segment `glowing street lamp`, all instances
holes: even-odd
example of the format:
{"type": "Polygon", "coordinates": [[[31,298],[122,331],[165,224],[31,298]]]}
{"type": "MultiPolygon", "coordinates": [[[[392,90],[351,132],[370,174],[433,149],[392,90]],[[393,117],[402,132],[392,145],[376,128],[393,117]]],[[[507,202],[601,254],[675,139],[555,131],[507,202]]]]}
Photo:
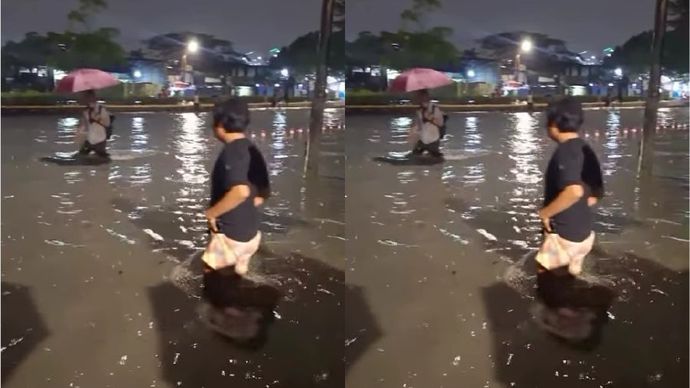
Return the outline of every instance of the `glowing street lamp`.
{"type": "Polygon", "coordinates": [[[467,77],[470,78],[476,77],[475,76],[476,74],[474,70],[473,69],[469,69],[467,72],[467,77]]]}
{"type": "Polygon", "coordinates": [[[190,40],[187,44],[187,51],[192,54],[197,52],[199,48],[199,44],[198,41],[194,40],[190,40]]]}
{"type": "Polygon", "coordinates": [[[520,83],[519,76],[521,68],[521,53],[528,53],[532,51],[533,45],[531,40],[526,38],[520,43],[520,47],[516,55],[515,66],[516,64],[515,75],[515,81],[520,83]]]}
{"type": "Polygon", "coordinates": [[[182,56],[182,63],[181,61],[182,69],[182,81],[186,83],[187,63],[187,54],[193,54],[199,51],[200,47],[198,41],[194,39],[187,42],[186,49],[182,56]]]}
{"type": "Polygon", "coordinates": [[[623,73],[623,72],[622,68],[619,67],[614,70],[614,74],[618,77],[622,77],[623,73]]]}

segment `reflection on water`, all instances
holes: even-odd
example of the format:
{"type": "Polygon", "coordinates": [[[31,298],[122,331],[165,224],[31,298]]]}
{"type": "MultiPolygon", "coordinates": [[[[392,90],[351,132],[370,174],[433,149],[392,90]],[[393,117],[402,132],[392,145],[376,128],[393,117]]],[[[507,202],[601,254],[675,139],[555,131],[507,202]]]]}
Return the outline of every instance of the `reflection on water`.
{"type": "Polygon", "coordinates": [[[270,176],[276,176],[282,172],[286,167],[286,159],[290,156],[286,153],[287,145],[287,134],[288,134],[286,126],[287,122],[287,115],[283,112],[278,111],[274,112],[270,146],[271,150],[271,160],[267,167],[268,167],[270,176]]]}
{"type": "MultiPolygon", "coordinates": [[[[464,133],[460,136],[463,144],[463,150],[469,152],[474,152],[482,150],[482,143],[484,137],[478,126],[479,118],[476,116],[469,116],[465,118],[464,133]]],[[[479,160],[473,163],[468,163],[462,176],[463,183],[471,184],[479,184],[485,182],[485,166],[483,161],[479,160]]],[[[450,179],[454,179],[455,175],[451,166],[444,167],[444,178],[450,179]]]]}
{"type": "Polygon", "coordinates": [[[182,113],[178,118],[180,125],[180,134],[173,140],[177,151],[175,157],[177,160],[181,161],[181,166],[177,170],[179,177],[178,183],[182,183],[181,191],[188,194],[193,194],[202,190],[206,190],[205,184],[209,175],[204,166],[206,159],[208,146],[207,141],[210,130],[202,118],[198,115],[194,113],[182,113]],[[203,131],[207,131],[207,136],[202,136],[203,131]]]}
{"type": "Polygon", "coordinates": [[[656,179],[651,186],[637,181],[634,176],[643,110],[586,110],[584,133],[606,171],[606,198],[596,207],[595,224],[598,245],[585,262],[586,287],[577,289],[576,302],[589,301],[591,305],[557,307],[544,313],[532,311],[537,279],[533,252],[541,241],[539,221],[535,214],[543,199],[543,172],[556,145],[547,137],[543,113],[480,113],[452,114],[442,150],[447,157],[443,165],[394,165],[371,161],[375,156],[401,154],[411,147],[405,140],[410,117],[347,116],[348,180],[348,222],[358,226],[348,230],[350,270],[347,281],[364,286],[386,335],[376,344],[393,358],[369,351],[351,384],[368,386],[384,380],[391,386],[445,386],[448,381],[459,381],[468,386],[578,387],[587,382],[597,386],[648,386],[647,376],[660,386],[687,386],[686,352],[687,328],[687,312],[688,190],[687,110],[677,109],[660,112],[660,127],[656,141],[656,179]],[[581,352],[546,335],[536,324],[534,314],[546,319],[551,333],[576,339],[595,338],[587,352],[581,352]],[[643,347],[648,357],[634,361],[631,352],[643,347]],[[655,311],[659,325],[650,327],[648,312],[655,311]],[[635,363],[635,368],[620,368],[619,359],[635,363]],[[415,371],[420,377],[400,376],[399,370],[415,371]],[[476,304],[477,289],[481,289],[482,303],[476,304]],[[611,306],[611,289],[619,295],[611,306]],[[424,361],[413,355],[425,353],[424,361]],[[495,345],[486,350],[484,342],[495,345]]]}
{"type": "Polygon", "coordinates": [[[605,153],[606,157],[601,163],[602,170],[604,177],[610,176],[619,169],[617,164],[622,155],[617,152],[621,144],[622,138],[621,134],[622,130],[620,126],[620,112],[612,110],[613,111],[608,112],[606,123],[604,146],[607,152],[605,153]]]}
{"type": "MultiPolygon", "coordinates": [[[[186,265],[208,242],[203,212],[209,197],[209,172],[222,145],[212,137],[210,115],[188,113],[118,114],[109,148],[114,160],[104,165],[58,165],[41,162],[46,155],[67,157],[76,150],[75,131],[78,120],[74,117],[35,116],[3,118],[2,135],[3,277],[31,285],[46,321],[51,323],[50,342],[29,351],[38,352],[13,372],[18,386],[86,386],[103,386],[104,377],[114,386],[194,386],[241,386],[250,388],[270,386],[312,386],[317,377],[321,387],[340,380],[342,340],[332,329],[342,314],[343,200],[343,110],[327,110],[323,135],[322,175],[317,190],[306,190],[301,175],[309,111],[281,111],[252,112],[251,135],[266,158],[271,172],[273,195],[262,212],[263,244],[252,269],[258,283],[275,280],[275,287],[286,295],[277,307],[262,309],[259,323],[254,306],[228,310],[233,333],[246,338],[265,330],[272,319],[277,336],[268,335],[260,349],[242,350],[214,335],[198,318],[197,306],[201,275],[187,270],[186,265]],[[82,345],[99,342],[104,337],[112,340],[99,349],[82,345]],[[76,381],[74,369],[86,376],[76,381]],[[4,265],[7,257],[19,265],[4,265]],[[296,348],[306,357],[294,358],[296,348]],[[317,209],[307,215],[302,209],[317,209]],[[46,360],[43,355],[60,357],[46,360]]],[[[16,314],[3,308],[3,323],[16,314]]],[[[3,367],[14,354],[9,350],[3,353],[3,367]]],[[[30,323],[20,323],[28,334],[30,323]]]]}

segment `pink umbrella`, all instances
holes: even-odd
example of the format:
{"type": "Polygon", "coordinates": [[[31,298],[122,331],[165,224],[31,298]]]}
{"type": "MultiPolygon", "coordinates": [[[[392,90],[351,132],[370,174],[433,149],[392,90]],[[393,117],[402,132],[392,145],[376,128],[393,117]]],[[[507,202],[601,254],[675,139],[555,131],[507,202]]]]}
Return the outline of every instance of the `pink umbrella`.
{"type": "Polygon", "coordinates": [[[454,82],[444,73],[432,69],[424,68],[413,68],[402,73],[394,79],[389,88],[390,91],[395,92],[409,92],[424,89],[430,89],[448,85],[454,82]]]}
{"type": "Polygon", "coordinates": [[[117,85],[120,82],[112,75],[103,71],[95,69],[79,69],[69,73],[69,74],[60,80],[56,88],[56,92],[73,93],[88,90],[94,90],[101,89],[117,85]]]}

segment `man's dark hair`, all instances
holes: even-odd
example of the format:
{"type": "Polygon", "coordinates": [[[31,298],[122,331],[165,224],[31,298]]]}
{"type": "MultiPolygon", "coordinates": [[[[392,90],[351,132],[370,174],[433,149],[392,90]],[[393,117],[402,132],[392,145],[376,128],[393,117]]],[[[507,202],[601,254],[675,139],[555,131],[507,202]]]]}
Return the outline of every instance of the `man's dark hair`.
{"type": "Polygon", "coordinates": [[[582,106],[579,102],[571,98],[567,97],[550,103],[547,108],[547,127],[555,126],[561,132],[577,132],[580,128],[584,120],[582,106]]]}
{"type": "Polygon", "coordinates": [[[226,132],[230,133],[235,132],[244,132],[249,124],[250,120],[248,105],[243,101],[237,98],[231,98],[218,103],[214,106],[213,113],[213,124],[214,128],[220,126],[224,128],[226,132]]]}

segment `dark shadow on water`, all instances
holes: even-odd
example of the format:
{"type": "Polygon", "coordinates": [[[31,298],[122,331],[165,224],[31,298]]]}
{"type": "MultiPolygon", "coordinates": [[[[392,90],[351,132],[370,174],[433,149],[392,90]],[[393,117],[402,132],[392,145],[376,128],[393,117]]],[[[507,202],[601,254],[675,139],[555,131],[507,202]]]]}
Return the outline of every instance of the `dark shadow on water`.
{"type": "Polygon", "coordinates": [[[354,285],[346,284],[345,299],[345,367],[346,373],[353,364],[367,351],[369,347],[379,339],[383,334],[365,298],[363,289],[354,285]]]}
{"type": "Polygon", "coordinates": [[[2,340],[2,384],[6,383],[14,371],[25,359],[49,334],[48,330],[36,307],[28,287],[3,281],[1,285],[2,293],[2,326],[1,330],[2,340]]]}
{"type": "Polygon", "coordinates": [[[538,304],[533,311],[535,318],[544,330],[550,333],[555,337],[568,343],[574,347],[580,347],[584,349],[590,349],[599,344],[604,324],[608,322],[608,311],[616,296],[614,289],[609,285],[599,284],[583,280],[570,274],[567,266],[536,274],[536,298],[538,304]]]}
{"type": "Polygon", "coordinates": [[[69,158],[65,158],[61,157],[52,156],[50,157],[41,157],[39,161],[60,166],[93,166],[109,164],[112,161],[108,158],[105,158],[96,156],[92,156],[82,157],[78,156],[69,158]]]}
{"type": "Polygon", "coordinates": [[[262,312],[258,324],[250,318],[235,316],[235,321],[228,324],[237,326],[245,324],[246,328],[236,327],[232,329],[237,336],[252,337],[251,341],[233,341],[213,331],[199,316],[201,302],[196,294],[201,287],[201,277],[198,271],[199,265],[192,262],[185,264],[189,273],[182,285],[165,282],[150,288],[149,293],[160,335],[161,351],[159,355],[165,380],[171,385],[202,387],[344,387],[343,356],[344,328],[343,319],[344,273],[317,260],[294,253],[287,256],[278,256],[263,248],[253,260],[258,261],[257,270],[247,280],[223,286],[224,301],[231,300],[235,307],[246,312],[250,310],[262,312]]]}
{"type": "Polygon", "coordinates": [[[375,162],[385,163],[396,166],[427,166],[439,164],[443,163],[446,160],[442,157],[426,156],[410,156],[404,157],[385,156],[381,157],[374,157],[371,159],[375,162]]]}
{"type": "Polygon", "coordinates": [[[273,312],[280,299],[280,291],[271,284],[239,276],[234,271],[234,266],[213,271],[203,276],[203,297],[205,302],[202,307],[201,319],[215,327],[222,335],[231,340],[237,345],[249,348],[260,348],[266,342],[269,327],[274,320],[273,312]]]}
{"type": "MultiPolygon", "coordinates": [[[[599,249],[595,254],[594,272],[586,277],[587,282],[579,280],[565,280],[573,282],[566,293],[547,296],[548,303],[555,306],[566,301],[580,313],[588,311],[600,314],[592,321],[589,339],[582,341],[574,341],[545,328],[538,320],[543,317],[544,306],[534,289],[524,291],[501,282],[483,289],[482,294],[493,335],[495,372],[499,381],[509,387],[549,388],[554,387],[669,387],[688,387],[688,271],[672,271],[650,260],[630,254],[610,254],[599,249]],[[600,313],[610,302],[613,295],[617,295],[604,318],[600,313]]],[[[533,260],[525,260],[525,272],[535,265],[533,260]]],[[[539,279],[543,284],[556,279],[539,279]]]]}

